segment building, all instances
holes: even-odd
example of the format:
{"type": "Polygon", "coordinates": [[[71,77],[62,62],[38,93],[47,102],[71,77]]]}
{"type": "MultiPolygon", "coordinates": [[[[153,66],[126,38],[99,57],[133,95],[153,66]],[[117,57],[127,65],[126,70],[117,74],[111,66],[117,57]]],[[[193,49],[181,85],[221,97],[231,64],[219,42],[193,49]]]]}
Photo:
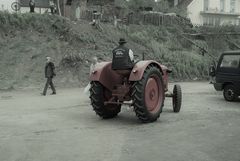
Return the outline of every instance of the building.
{"type": "Polygon", "coordinates": [[[188,17],[194,25],[216,25],[214,26],[223,25],[240,25],[240,0],[175,0],[173,1],[175,6],[186,7],[187,9],[188,17]]]}
{"type": "MultiPolygon", "coordinates": [[[[29,0],[0,0],[0,11],[7,11],[11,13],[17,12],[20,13],[25,13],[30,11],[29,6],[29,0]],[[19,10],[16,11],[14,6],[17,6],[14,4],[19,4],[19,10]]],[[[44,13],[48,11],[49,7],[49,0],[35,0],[35,12],[38,13],[44,13]]]]}

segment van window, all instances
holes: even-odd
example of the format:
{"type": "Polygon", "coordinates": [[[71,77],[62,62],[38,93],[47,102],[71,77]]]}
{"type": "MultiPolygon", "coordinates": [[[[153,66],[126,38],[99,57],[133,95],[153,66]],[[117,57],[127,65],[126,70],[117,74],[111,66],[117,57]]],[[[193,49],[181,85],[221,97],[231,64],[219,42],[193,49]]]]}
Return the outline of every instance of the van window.
{"type": "Polygon", "coordinates": [[[240,67],[239,66],[240,59],[240,55],[225,55],[222,60],[222,62],[220,66],[221,67],[236,68],[240,67]]]}

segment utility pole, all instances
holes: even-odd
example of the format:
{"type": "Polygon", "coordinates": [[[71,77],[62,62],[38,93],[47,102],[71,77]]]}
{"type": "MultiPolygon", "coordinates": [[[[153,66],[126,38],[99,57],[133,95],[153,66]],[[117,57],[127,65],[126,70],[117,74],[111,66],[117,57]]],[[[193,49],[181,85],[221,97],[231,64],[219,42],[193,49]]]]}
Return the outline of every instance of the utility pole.
{"type": "Polygon", "coordinates": [[[103,4],[102,0],[100,0],[99,4],[100,6],[100,11],[102,15],[103,6],[103,4]]]}

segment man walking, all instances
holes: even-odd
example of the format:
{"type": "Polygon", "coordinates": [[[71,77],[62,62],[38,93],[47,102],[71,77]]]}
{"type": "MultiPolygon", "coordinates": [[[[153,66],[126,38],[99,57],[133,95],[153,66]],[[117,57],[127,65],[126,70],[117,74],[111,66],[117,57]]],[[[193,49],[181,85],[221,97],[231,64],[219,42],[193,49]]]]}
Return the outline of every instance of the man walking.
{"type": "Polygon", "coordinates": [[[42,95],[44,95],[45,96],[47,92],[47,88],[49,87],[49,84],[52,90],[52,95],[55,95],[56,93],[56,91],[54,85],[52,81],[53,77],[56,76],[54,63],[52,62],[51,61],[51,57],[46,57],[47,63],[46,61],[45,72],[45,76],[47,79],[44,90],[43,91],[42,95]]]}

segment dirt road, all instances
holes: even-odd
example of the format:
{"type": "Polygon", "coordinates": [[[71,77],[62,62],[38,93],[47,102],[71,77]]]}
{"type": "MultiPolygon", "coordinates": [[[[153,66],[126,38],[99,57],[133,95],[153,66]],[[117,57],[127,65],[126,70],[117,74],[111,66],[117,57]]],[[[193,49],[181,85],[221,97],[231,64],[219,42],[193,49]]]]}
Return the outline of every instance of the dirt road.
{"type": "Polygon", "coordinates": [[[143,124],[138,121],[131,109],[124,107],[117,118],[109,120],[103,120],[96,116],[92,110],[87,96],[82,93],[83,89],[66,89],[58,90],[57,96],[40,96],[38,90],[30,90],[7,92],[0,93],[0,161],[240,161],[240,102],[231,103],[227,102],[223,99],[222,94],[214,91],[213,87],[206,82],[198,82],[196,83],[181,83],[183,90],[183,102],[182,111],[178,114],[173,113],[170,99],[166,101],[163,113],[158,121],[150,124],[143,124]]]}

